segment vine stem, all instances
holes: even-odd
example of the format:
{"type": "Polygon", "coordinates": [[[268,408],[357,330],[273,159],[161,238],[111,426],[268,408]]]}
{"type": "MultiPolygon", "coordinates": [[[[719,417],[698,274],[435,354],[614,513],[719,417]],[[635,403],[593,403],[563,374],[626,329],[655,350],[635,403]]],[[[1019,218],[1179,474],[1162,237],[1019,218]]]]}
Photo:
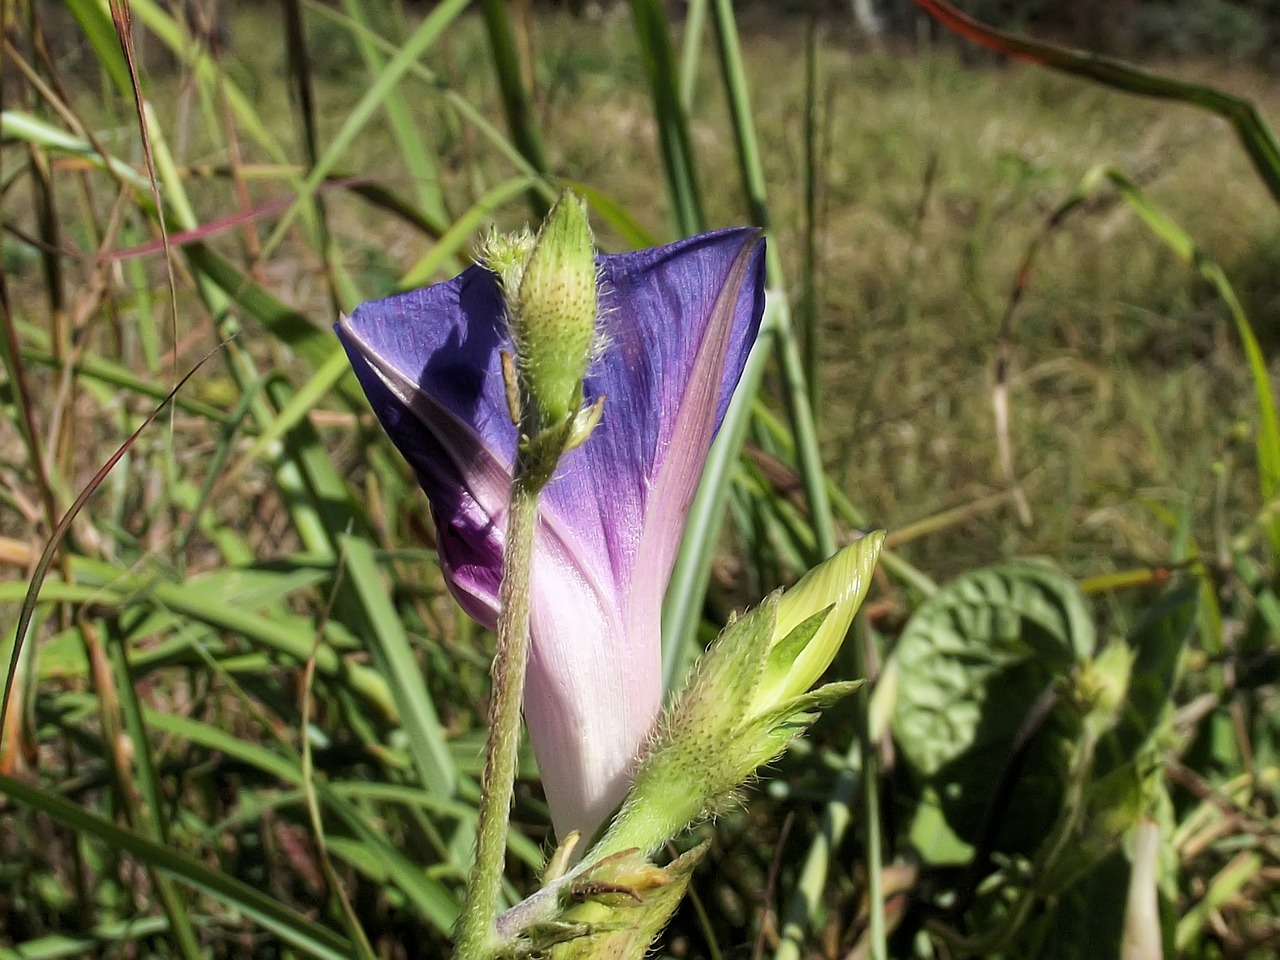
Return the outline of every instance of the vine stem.
{"type": "Polygon", "coordinates": [[[466,900],[458,928],[455,960],[488,960],[496,955],[500,943],[495,924],[500,905],[502,877],[504,873],[510,810],[513,799],[524,685],[530,645],[530,579],[541,477],[518,469],[511,490],[504,555],[504,573],[499,593],[500,605],[496,651],[492,669],[492,693],[481,796],[479,804],[476,855],[468,883],[466,900]]]}

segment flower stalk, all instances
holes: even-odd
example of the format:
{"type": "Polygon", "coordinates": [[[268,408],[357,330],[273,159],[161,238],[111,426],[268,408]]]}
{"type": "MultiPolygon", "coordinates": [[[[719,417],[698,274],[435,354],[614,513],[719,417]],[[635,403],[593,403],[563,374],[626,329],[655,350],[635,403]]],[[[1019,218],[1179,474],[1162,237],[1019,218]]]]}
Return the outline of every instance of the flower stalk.
{"type": "Polygon", "coordinates": [[[518,471],[512,485],[505,556],[505,572],[500,592],[501,605],[495,657],[491,668],[492,690],[481,795],[479,800],[476,857],[469,879],[465,907],[460,919],[457,947],[457,960],[477,960],[494,955],[498,942],[494,923],[499,911],[507,841],[509,812],[513,799],[523,691],[529,655],[530,576],[540,483],[518,471]]]}

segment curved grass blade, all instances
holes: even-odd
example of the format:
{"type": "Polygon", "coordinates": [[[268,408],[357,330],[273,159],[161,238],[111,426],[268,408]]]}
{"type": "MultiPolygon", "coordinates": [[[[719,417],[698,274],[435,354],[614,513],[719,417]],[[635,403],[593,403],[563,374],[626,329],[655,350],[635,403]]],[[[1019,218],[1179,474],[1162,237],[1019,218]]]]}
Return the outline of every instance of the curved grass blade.
{"type": "MultiPolygon", "coordinates": [[[[412,180],[418,207],[434,222],[443,224],[451,220],[443,195],[438,158],[428,146],[421,130],[414,120],[398,88],[390,91],[382,106],[399,145],[401,158],[412,180]]],[[[379,49],[363,32],[353,30],[353,35],[371,81],[385,68],[385,61],[379,49]]],[[[343,0],[343,6],[350,18],[371,33],[365,4],[355,0],[343,0]]]]}
{"type": "MultiPolygon", "coordinates": [[[[408,73],[423,82],[430,91],[439,95],[460,117],[464,119],[519,172],[537,181],[537,187],[548,201],[554,200],[558,193],[549,181],[542,177],[523,155],[482,112],[456,91],[450,88],[447,81],[420,63],[414,62],[408,66],[408,73]]],[[[311,12],[336,24],[367,40],[388,55],[394,55],[398,49],[379,35],[318,0],[306,0],[308,8],[311,12]]]]}
{"type": "Polygon", "coordinates": [[[1275,199],[1280,203],[1280,146],[1255,104],[1245,99],[1210,86],[1190,83],[1143,70],[1113,59],[1034,41],[990,27],[965,14],[944,0],[914,0],[918,5],[947,27],[962,36],[1003,54],[1093,81],[1109,87],[1138,95],[1181,102],[1213,112],[1232,125],[1260,177],[1275,199]]]}
{"type": "MultiPolygon", "coordinates": [[[[0,702],[0,717],[7,716],[19,659],[39,596],[40,588],[49,570],[57,551],[78,514],[118,462],[133,446],[142,434],[168,406],[172,399],[215,353],[224,345],[225,341],[204,356],[183,376],[165,398],[111,456],[84,488],[56,526],[31,576],[15,629],[14,644],[0,702]]],[[[4,731],[0,727],[0,738],[4,731]]]]}
{"type": "MultiPolygon", "coordinates": [[[[1249,319],[1224,270],[1201,251],[1191,236],[1150,202],[1136,183],[1120,170],[1100,165],[1090,169],[1069,196],[1056,207],[1026,250],[1020,263],[1002,323],[1001,340],[997,362],[997,402],[1003,402],[998,391],[1006,390],[1008,356],[1010,352],[1016,311],[1021,302],[1037,256],[1048,237],[1058,230],[1069,215],[1080,209],[1109,183],[1146,226],[1180,259],[1195,269],[1213,288],[1228,309],[1246,357],[1253,383],[1259,420],[1256,442],[1260,492],[1264,503],[1272,503],[1280,494],[1280,423],[1265,357],[1249,319]]],[[[1273,558],[1280,558],[1280,517],[1268,516],[1265,522],[1273,558]]],[[[1006,472],[1012,477],[1012,453],[1002,454],[1008,461],[1006,472]]],[[[999,439],[1003,451],[1010,442],[1006,432],[999,439]]]]}
{"type": "MultiPolygon", "coordinates": [[[[800,473],[808,503],[817,560],[832,556],[837,550],[836,530],[827,488],[827,484],[802,356],[791,324],[789,303],[782,297],[776,337],[800,473]]],[[[740,170],[750,216],[757,225],[767,228],[769,219],[762,159],[749,98],[749,85],[732,0],[715,0],[713,10],[720,60],[735,133],[740,170]]],[[[880,825],[878,756],[865,731],[865,724],[853,744],[861,750],[863,770],[863,809],[867,841],[864,853],[868,881],[869,939],[872,960],[887,959],[880,825]]],[[[782,261],[774,244],[768,248],[770,284],[783,287],[782,261]]],[[[869,676],[863,644],[854,644],[854,667],[857,676],[869,676]]],[[[865,686],[857,692],[857,711],[864,716],[868,712],[870,692],[865,686]]]]}
{"type": "MultiPolygon", "coordinates": [[[[1147,227],[1181,259],[1196,270],[1213,288],[1228,309],[1245,353],[1253,382],[1259,419],[1256,443],[1260,490],[1264,503],[1270,503],[1280,496],[1280,424],[1266,359],[1249,319],[1222,267],[1207,258],[1187,233],[1151,203],[1134,183],[1120,171],[1108,168],[1105,175],[1147,227]]],[[[1280,559],[1280,515],[1267,519],[1267,533],[1271,546],[1273,560],[1280,559]]]]}
{"type": "Polygon", "coordinates": [[[261,926],[310,956],[322,960],[349,960],[351,946],[335,933],[280,904],[264,893],[235,878],[211,869],[196,859],[116,825],[46,790],[0,774],[0,793],[46,815],[79,833],[97,838],[114,849],[126,852],[148,865],[238,910],[261,926]]]}
{"type": "Polygon", "coordinates": [[[344,535],[339,540],[346,578],[359,598],[369,633],[366,642],[383,674],[388,678],[417,769],[420,784],[430,793],[443,799],[452,796],[456,788],[457,776],[439,717],[402,623],[379,576],[373,550],[368,541],[358,537],[344,535]]]}
{"type": "Polygon", "coordinates": [[[263,243],[262,256],[267,258],[280,243],[295,219],[310,201],[315,192],[381,105],[384,98],[392,91],[414,62],[443,34],[444,30],[467,6],[468,0],[445,0],[435,6],[404,45],[393,55],[377,78],[371,83],[356,105],[347,112],[341,126],[297,190],[295,201],[285,213],[268,239],[263,243]]]}
{"type": "Polygon", "coordinates": [[[587,200],[592,212],[603,218],[612,228],[618,232],[629,245],[637,249],[659,245],[660,241],[614,199],[596,187],[579,181],[571,180],[560,180],[561,185],[571,189],[587,200]]]}
{"type": "Polygon", "coordinates": [[[0,135],[5,139],[20,140],[75,156],[89,163],[109,170],[122,180],[141,190],[149,190],[148,179],[126,162],[110,155],[104,157],[91,143],[43,120],[18,110],[5,110],[0,113],[0,135]]]}

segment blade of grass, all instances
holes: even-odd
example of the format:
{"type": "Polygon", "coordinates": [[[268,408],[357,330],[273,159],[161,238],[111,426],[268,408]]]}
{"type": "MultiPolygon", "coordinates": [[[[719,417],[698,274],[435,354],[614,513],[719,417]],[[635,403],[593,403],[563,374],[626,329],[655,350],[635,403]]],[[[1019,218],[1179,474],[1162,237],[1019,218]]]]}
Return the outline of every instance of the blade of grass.
{"type": "MultiPolygon", "coordinates": [[[[832,556],[838,549],[834,519],[827,494],[827,484],[801,355],[790,321],[789,305],[783,296],[778,316],[777,343],[801,476],[809,506],[818,559],[832,556]]],[[[760,226],[768,228],[768,212],[763,167],[749,99],[749,86],[731,0],[714,0],[713,9],[722,73],[729,101],[745,195],[752,220],[760,226]]],[[[862,756],[863,809],[866,835],[865,857],[868,877],[869,939],[872,960],[887,960],[884,896],[881,867],[879,775],[876,750],[867,738],[867,724],[863,722],[854,741],[862,756]]],[[[812,847],[806,867],[825,878],[828,855],[821,839],[812,847]]],[[[767,256],[771,284],[780,288],[783,283],[781,260],[775,245],[770,245],[767,256]]],[[[854,667],[858,676],[867,677],[870,671],[862,643],[854,645],[854,667]]],[[[864,685],[856,695],[858,713],[866,720],[871,691],[864,685]]],[[[799,948],[797,942],[785,938],[776,955],[781,960],[799,948]]]]}
{"type": "Polygon", "coordinates": [[[659,245],[659,240],[644,227],[619,203],[611,197],[592,185],[580,181],[570,180],[557,181],[574,191],[587,200],[592,212],[606,220],[623,238],[630,246],[638,249],[659,245]]]}
{"type": "MultiPolygon", "coordinates": [[[[204,589],[199,578],[185,583],[148,582],[119,568],[104,564],[95,571],[80,565],[76,569],[83,582],[71,585],[50,579],[46,596],[43,576],[39,577],[40,593],[33,593],[30,584],[0,584],[0,601],[21,595],[27,598],[25,606],[57,599],[64,602],[97,604],[124,609],[140,604],[152,604],[172,614],[191,619],[237,635],[252,643],[302,664],[307,661],[314,632],[307,621],[301,618],[288,621],[264,617],[230,603],[204,589]]],[[[323,676],[335,680],[339,679],[390,722],[397,722],[398,716],[394,698],[384,678],[366,666],[346,661],[331,647],[325,645],[317,655],[318,668],[323,676]]],[[[24,614],[19,620],[19,633],[23,634],[30,617],[24,614]]]]}
{"type": "MultiPolygon", "coordinates": [[[[300,0],[280,0],[283,11],[286,72],[292,79],[291,92],[296,109],[300,115],[308,176],[313,173],[319,157],[319,137],[312,70],[300,0]]],[[[308,223],[314,225],[314,246],[322,261],[327,283],[333,322],[341,315],[345,298],[359,302],[353,291],[344,291],[341,271],[328,221],[327,210],[321,189],[325,176],[307,198],[305,214],[308,223]]],[[[260,250],[259,261],[269,252],[260,250]]]]}
{"type": "MultiPolygon", "coordinates": [[[[166,408],[171,400],[212,355],[211,351],[188,371],[168,395],[143,421],[139,426],[108,459],[86,485],[55,526],[28,583],[14,633],[15,637],[0,703],[0,717],[8,717],[9,703],[21,653],[42,584],[65,537],[76,517],[119,461],[133,446],[141,435],[166,408]]],[[[0,737],[4,736],[4,728],[0,725],[0,737]]]]}
{"type": "MultiPolygon", "coordinates": [[[[532,168],[544,178],[548,175],[549,167],[527,88],[522,73],[513,30],[509,20],[507,0],[481,0],[480,7],[490,48],[492,63],[513,143],[532,168]]],[[[539,222],[544,219],[550,207],[540,192],[531,187],[527,194],[534,219],[539,222]]]]}
{"type": "Polygon", "coordinates": [[[683,32],[679,86],[681,106],[687,116],[693,111],[695,94],[697,86],[701,48],[705,36],[708,8],[708,0],[690,0],[687,6],[683,32]]]}
{"type": "MultiPolygon", "coordinates": [[[[450,88],[446,80],[420,63],[415,62],[408,67],[408,73],[423,82],[429,91],[442,97],[453,110],[470,125],[520,173],[538,181],[538,186],[546,200],[554,200],[556,192],[523,155],[482,112],[456,91],[450,88]]],[[[306,0],[309,11],[342,26],[356,35],[364,38],[388,55],[394,55],[398,48],[376,34],[318,0],[306,0]]]]}
{"type": "Polygon", "coordinates": [[[1280,147],[1258,108],[1252,102],[1209,86],[1190,83],[1167,77],[1095,54],[1073,51],[1050,44],[1037,42],[987,26],[957,9],[945,0],[915,0],[918,5],[956,33],[1001,53],[1069,74],[1083,77],[1112,88],[1139,95],[1185,103],[1215,113],[1232,125],[1260,177],[1275,199],[1280,203],[1280,147]]]}
{"type": "Polygon", "coordinates": [[[0,136],[34,144],[81,158],[92,164],[106,168],[118,177],[141,190],[148,189],[148,179],[127,163],[113,156],[103,157],[89,141],[77,137],[43,120],[21,111],[5,110],[0,112],[0,136]]]}
{"type": "Polygon", "coordinates": [[[272,932],[307,955],[322,960],[350,960],[350,945],[335,933],[278,903],[265,893],[235,878],[211,869],[198,860],[116,825],[42,788],[0,774],[0,793],[67,826],[78,833],[100,840],[113,849],[120,850],[239,911],[263,928],[272,932]]]}
{"type": "MultiPolygon", "coordinates": [[[[316,781],[317,794],[368,847],[374,860],[382,863],[395,884],[420,907],[423,916],[433,922],[441,932],[448,932],[456,916],[457,904],[442,884],[424,875],[422,870],[389,845],[355,807],[333,791],[328,783],[316,781]]],[[[300,757],[287,757],[262,745],[244,740],[216,727],[191,718],[153,710],[144,710],[147,725],[187,742],[233,758],[301,790],[305,780],[300,757]]],[[[78,694],[80,700],[92,699],[78,694]]]]}
{"type": "MultiPolygon", "coordinates": [[[[137,812],[134,828],[149,839],[167,846],[170,840],[162,802],[161,788],[151,753],[151,747],[125,649],[118,636],[118,630],[109,626],[107,632],[107,655],[115,680],[114,686],[118,710],[130,742],[133,770],[119,770],[117,775],[126,778],[136,771],[134,780],[143,801],[141,810],[137,812]]],[[[201,960],[203,953],[186,903],[177,890],[172,878],[162,872],[151,870],[150,875],[155,886],[155,893],[169,922],[169,934],[181,955],[191,960],[201,960]]],[[[132,789],[127,791],[131,801],[133,796],[132,789]]]]}
{"type": "Polygon", "coordinates": [[[431,794],[444,798],[455,793],[457,777],[444,733],[418,663],[398,614],[379,576],[373,550],[366,540],[343,535],[341,546],[346,579],[360,598],[363,610],[368,619],[366,641],[382,674],[388,678],[417,769],[420,784],[431,794]]]}
{"type": "Polygon", "coordinates": [[[355,106],[346,112],[341,126],[298,188],[293,205],[285,211],[273,232],[263,244],[262,257],[267,259],[279,245],[295,219],[323,181],[336,167],[344,154],[380,107],[383,101],[426,50],[440,38],[446,27],[468,6],[468,0],[444,0],[435,6],[402,47],[393,55],[377,78],[369,86],[355,106]]]}
{"type": "MultiPolygon", "coordinates": [[[[192,75],[197,82],[209,89],[218,89],[225,98],[236,118],[259,147],[277,163],[286,163],[286,156],[279,139],[253,108],[249,99],[229,78],[204,45],[195,42],[179,19],[172,16],[154,0],[129,0],[130,10],[152,35],[167,47],[192,75]]],[[[104,16],[109,0],[64,0],[83,25],[104,16]]],[[[116,87],[123,95],[130,96],[127,68],[119,54],[113,31],[109,42],[115,45],[120,66],[111,66],[109,71],[116,87]]],[[[100,28],[96,25],[85,31],[94,44],[96,58],[111,61],[110,55],[105,55],[96,38],[100,28]]]]}
{"type": "MultiPolygon", "coordinates": [[[[1248,363],[1254,388],[1259,421],[1256,443],[1260,492],[1265,504],[1280,496],[1280,425],[1266,359],[1247,315],[1223,269],[1205,256],[1188,234],[1151,203],[1134,183],[1120,171],[1108,168],[1107,177],[1146,226],[1181,259],[1194,268],[1214,289],[1229,311],[1248,363]]],[[[1273,562],[1280,559],[1280,517],[1274,517],[1268,526],[1273,562]]]]}
{"type": "MultiPolygon", "coordinates": [[[[128,369],[96,353],[86,353],[75,359],[62,360],[55,357],[50,349],[40,344],[46,343],[47,332],[20,322],[17,327],[22,336],[22,354],[24,359],[60,372],[68,366],[74,376],[97,382],[114,389],[134,393],[154,401],[162,401],[169,390],[165,386],[144,379],[128,369]]],[[[180,410],[216,423],[224,422],[228,416],[223,410],[193,398],[180,395],[174,398],[174,406],[180,410]]]]}
{"type": "Polygon", "coordinates": [[[664,168],[676,231],[680,237],[688,237],[703,231],[704,225],[700,194],[697,183],[692,145],[685,112],[681,104],[677,75],[666,17],[661,0],[631,0],[636,39],[647,72],[654,104],[653,116],[658,126],[664,168]]]}
{"type": "MultiPolygon", "coordinates": [[[[831,556],[837,549],[834,524],[826,491],[825,477],[801,357],[790,320],[789,302],[780,294],[776,325],[776,337],[801,474],[805,487],[820,556],[816,560],[831,556]]],[[[745,196],[752,221],[767,230],[769,222],[763,166],[749,100],[749,87],[731,0],[715,0],[713,10],[721,65],[732,118],[745,196]]],[[[786,288],[777,244],[770,243],[766,252],[766,263],[770,286],[779,290],[786,288]]]]}
{"type": "Polygon", "coordinates": [[[820,390],[819,349],[819,297],[816,280],[818,253],[818,192],[819,182],[818,103],[820,45],[818,41],[815,13],[810,12],[807,18],[805,36],[805,95],[803,141],[804,214],[803,249],[800,302],[797,310],[804,353],[803,368],[808,381],[810,407],[818,408],[820,390]]]}
{"type": "Polygon", "coordinates": [[[291,430],[304,420],[323,398],[331,394],[338,383],[350,370],[345,352],[340,346],[319,367],[314,374],[291,398],[279,411],[272,423],[256,437],[253,443],[226,476],[226,483],[233,484],[258,460],[266,456],[283,438],[291,430]]]}
{"type": "MultiPolygon", "coordinates": [[[[372,946],[330,857],[317,788],[313,763],[312,737],[305,735],[301,738],[301,767],[300,772],[304,801],[331,903],[341,919],[355,950],[354,960],[376,960],[372,946]]],[[[312,721],[313,684],[315,673],[314,653],[317,648],[313,644],[313,657],[307,661],[301,693],[302,707],[299,727],[305,731],[311,727],[312,721]]]]}
{"type": "Polygon", "coordinates": [[[427,284],[445,264],[458,253],[483,225],[490,221],[494,212],[528,189],[535,181],[526,176],[516,176],[490,189],[468,210],[459,217],[434,246],[407,271],[398,284],[400,290],[409,289],[427,284]]]}
{"type": "MultiPolygon", "coordinates": [[[[383,108],[399,145],[401,158],[413,182],[417,205],[435,223],[446,224],[452,220],[445,204],[436,154],[427,145],[405,102],[400,90],[397,86],[391,90],[383,103],[383,108]]],[[[366,7],[358,0],[342,0],[342,6],[348,16],[364,30],[351,31],[372,82],[386,66],[383,54],[371,39],[366,7]]],[[[455,263],[449,267],[454,272],[458,272],[460,265],[455,263]]]]}

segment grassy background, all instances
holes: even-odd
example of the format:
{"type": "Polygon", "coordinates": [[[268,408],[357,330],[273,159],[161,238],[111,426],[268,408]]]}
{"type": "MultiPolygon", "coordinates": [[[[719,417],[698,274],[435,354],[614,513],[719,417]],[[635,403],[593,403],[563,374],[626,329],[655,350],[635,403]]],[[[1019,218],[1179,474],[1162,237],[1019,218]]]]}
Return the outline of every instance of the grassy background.
{"type": "MultiPolygon", "coordinates": [[[[3,610],[14,613],[51,524],[176,378],[237,326],[244,331],[185,387],[179,407],[146,430],[80,516],[49,579],[19,686],[29,723],[3,762],[42,792],[10,798],[0,836],[0,951],[34,941],[24,956],[155,954],[241,956],[323,955],[324,932],[364,930],[378,956],[440,954],[466,856],[486,683],[488,639],[457,615],[434,567],[426,506],[330,356],[334,344],[284,333],[248,279],[321,331],[361,299],[389,293],[433,249],[439,278],[463,259],[479,227],[439,234],[514,172],[509,149],[487,137],[458,104],[502,127],[490,50],[478,16],[460,16],[422,58],[435,81],[411,74],[393,88],[421,155],[379,110],[340,153],[332,172],[385,186],[432,224],[415,226],[339,182],[272,237],[312,158],[298,88],[309,84],[319,151],[338,138],[377,73],[340,12],[305,5],[307,75],[289,61],[276,7],[237,9],[211,73],[201,52],[168,50],[139,7],[135,34],[145,94],[178,172],[163,185],[170,214],[184,191],[199,225],[241,214],[204,241],[242,272],[218,294],[207,265],[174,255],[175,314],[159,253],[101,264],[90,251],[134,248],[157,239],[147,190],[127,190],[92,165],[11,129],[3,156],[5,285],[30,400],[4,381],[3,610]],[[235,896],[192,896],[166,878],[155,851],[57,815],[61,801],[265,893],[295,913],[271,926],[235,896]],[[25,410],[32,413],[44,479],[22,435],[25,410]],[[244,92],[240,115],[218,77],[244,92]],[[429,156],[439,186],[421,178],[429,156]]],[[[1032,519],[1020,523],[999,464],[991,396],[1001,323],[1022,258],[1055,209],[1097,163],[1121,168],[1230,275],[1269,357],[1276,343],[1280,214],[1223,122],[1191,108],[1142,101],[1024,66],[963,67],[951,51],[863,50],[838,22],[818,27],[814,132],[806,133],[806,23],[755,14],[740,23],[777,249],[796,304],[806,268],[816,276],[818,435],[827,478],[869,525],[898,531],[900,556],[936,583],[1011,556],[1046,555],[1079,580],[1178,563],[1202,549],[1225,611],[1216,636],[1195,640],[1213,676],[1178,688],[1179,705],[1210,691],[1219,717],[1188,736],[1208,759],[1195,771],[1229,798],[1229,825],[1167,875],[1166,913],[1205,912],[1177,946],[1204,957],[1274,945],[1275,844],[1268,681],[1241,697],[1220,646],[1243,634],[1270,651],[1269,558],[1260,556],[1252,380],[1226,311],[1211,289],[1113,197],[1104,193],[1048,236],[1017,310],[1009,376],[1014,464],[1032,519]],[[1209,897],[1242,849],[1260,851],[1257,866],[1229,896],[1209,897]],[[806,219],[806,157],[813,156],[816,222],[806,219]],[[1243,917],[1239,943],[1214,931],[1243,917]],[[1256,787],[1241,799],[1228,787],[1243,775],[1256,787]]],[[[622,250],[637,232],[674,238],[648,78],[631,16],[619,9],[592,21],[544,10],[518,29],[550,171],[600,191],[628,216],[599,218],[601,247],[622,250]]],[[[749,955],[755,942],[773,947],[777,922],[763,907],[786,900],[837,775],[855,716],[850,706],[780,766],[778,780],[722,822],[698,909],[680,913],[666,947],[673,956],[749,955]]],[[[719,557],[707,612],[714,619],[798,574],[814,541],[796,462],[758,426],[719,557]]],[[[41,65],[27,35],[21,49],[51,90],[6,65],[6,106],[72,132],[78,124],[145,177],[135,106],[108,78],[108,59],[57,6],[47,13],[57,59],[41,65]]],[[[707,224],[744,221],[736,143],[710,46],[692,76],[689,127],[707,224]]],[[[837,853],[809,946],[824,957],[859,948],[866,836],[858,830],[837,853]]],[[[911,870],[905,835],[920,800],[916,783],[891,765],[883,800],[890,888],[911,870]]],[[[902,880],[911,894],[896,953],[950,956],[924,932],[943,879],[902,880]]],[[[1273,118],[1280,108],[1272,78],[1243,68],[1179,62],[1166,68],[1249,95],[1273,118]]],[[[922,598],[918,580],[884,577],[875,634],[885,652],[922,598]]],[[[547,822],[531,775],[515,814],[527,837],[511,873],[518,890],[529,886],[547,822]]],[[[1104,590],[1092,610],[1105,638],[1125,632],[1156,593],[1104,590]]],[[[420,17],[391,4],[368,14],[394,51],[420,17]]],[[[493,216],[504,227],[530,217],[518,188],[493,216]]],[[[1181,826],[1221,807],[1174,793],[1181,826]]],[[[786,374],[773,369],[764,396],[782,397],[786,374]]]]}

